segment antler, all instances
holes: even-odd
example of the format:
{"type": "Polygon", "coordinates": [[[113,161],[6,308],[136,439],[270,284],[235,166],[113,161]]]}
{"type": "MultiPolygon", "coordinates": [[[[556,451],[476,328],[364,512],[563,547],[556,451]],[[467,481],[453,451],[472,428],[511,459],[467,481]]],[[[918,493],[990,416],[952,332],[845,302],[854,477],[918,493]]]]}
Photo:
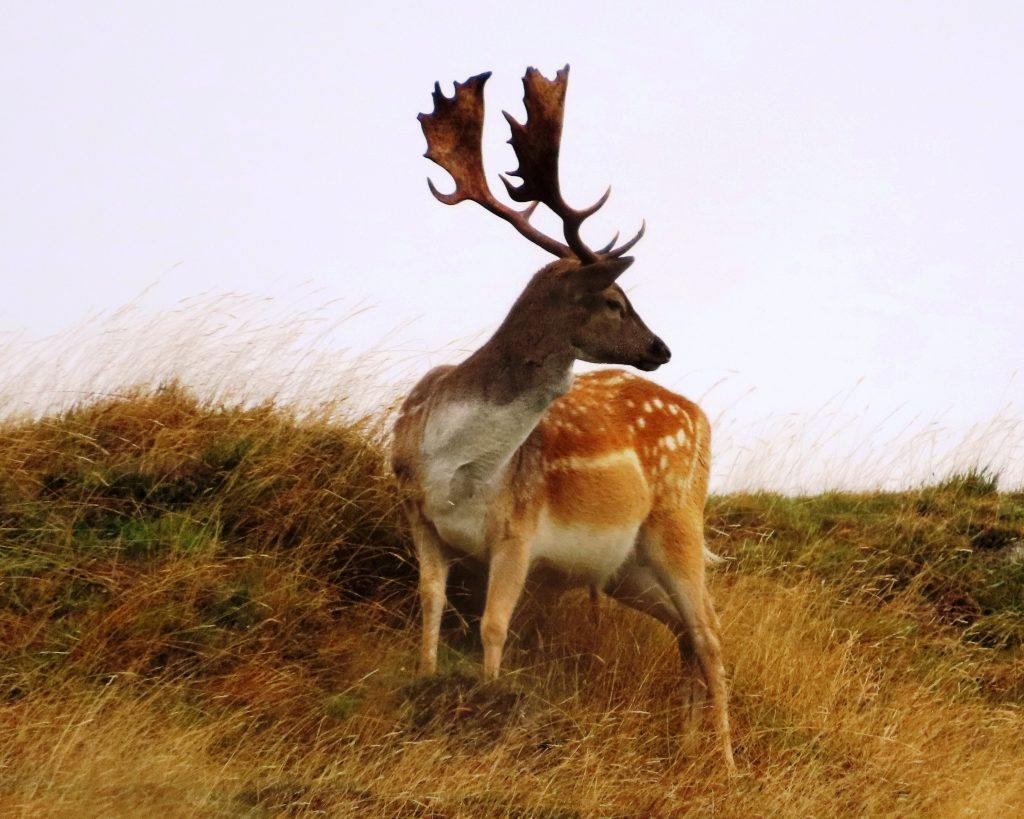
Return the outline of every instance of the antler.
{"type": "Polygon", "coordinates": [[[536,206],[536,202],[522,211],[517,211],[496,200],[489,189],[483,167],[481,142],[484,112],[483,87],[491,72],[486,72],[469,78],[464,84],[456,82],[454,96],[449,99],[441,92],[439,83],[435,83],[433,94],[434,110],[432,114],[419,114],[418,118],[427,141],[428,149],[424,155],[446,170],[456,182],[456,190],[450,194],[442,194],[428,177],[428,185],[433,195],[444,204],[453,205],[468,199],[476,202],[511,224],[528,239],[556,256],[563,257],[570,255],[569,248],[539,231],[528,222],[536,206]]]}
{"type": "Polygon", "coordinates": [[[568,206],[561,195],[558,178],[558,161],[565,97],[569,67],[565,66],[550,82],[534,68],[528,68],[523,80],[525,91],[524,100],[528,117],[524,126],[504,111],[512,131],[511,143],[519,161],[519,168],[511,173],[524,181],[517,187],[501,176],[510,196],[517,202],[532,202],[524,211],[517,211],[496,201],[487,184],[483,167],[481,143],[484,110],[483,87],[491,72],[471,77],[464,83],[455,83],[455,95],[450,99],[443,95],[437,82],[433,93],[434,113],[418,115],[428,145],[425,156],[444,168],[455,179],[456,189],[452,194],[442,194],[428,178],[429,189],[440,202],[453,205],[469,198],[512,224],[521,234],[551,253],[564,258],[574,256],[585,262],[621,256],[636,244],[645,233],[645,224],[632,239],[615,249],[614,242],[594,252],[580,238],[580,225],[607,201],[611,188],[592,206],[583,210],[576,210],[568,206]],[[562,221],[567,246],[540,232],[528,222],[539,201],[544,202],[562,221]]]}
{"type": "Polygon", "coordinates": [[[535,67],[528,68],[523,78],[524,96],[527,118],[525,125],[518,122],[507,112],[503,112],[512,132],[510,142],[519,161],[519,168],[510,174],[523,180],[519,186],[513,185],[505,176],[501,177],[511,198],[519,202],[536,200],[545,203],[562,221],[566,242],[577,257],[588,263],[601,258],[621,256],[643,236],[644,225],[634,238],[617,249],[613,242],[598,251],[593,251],[581,240],[580,231],[581,224],[605,204],[611,193],[610,186],[592,206],[578,211],[567,204],[561,194],[558,173],[558,160],[569,69],[568,65],[557,72],[554,80],[547,80],[535,67]]]}

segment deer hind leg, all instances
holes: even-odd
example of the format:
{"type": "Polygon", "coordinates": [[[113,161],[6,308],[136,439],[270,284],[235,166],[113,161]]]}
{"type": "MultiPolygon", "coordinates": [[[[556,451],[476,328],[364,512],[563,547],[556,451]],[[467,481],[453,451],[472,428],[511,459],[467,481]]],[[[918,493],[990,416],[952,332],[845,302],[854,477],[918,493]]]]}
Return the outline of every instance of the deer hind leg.
{"type": "MultiPolygon", "coordinates": [[[[630,562],[622,569],[605,588],[605,592],[619,602],[651,617],[666,625],[676,638],[684,673],[690,676],[701,673],[690,634],[672,601],[667,594],[650,566],[630,562]]],[[[692,711],[694,704],[691,693],[690,707],[692,711]]]]}
{"type": "Polygon", "coordinates": [[[436,672],[438,647],[442,616],[446,602],[446,587],[450,563],[444,547],[432,526],[424,520],[417,510],[410,510],[409,514],[413,540],[417,555],[419,568],[419,590],[422,613],[422,630],[420,660],[420,673],[428,675],[436,672]]]}
{"type": "Polygon", "coordinates": [[[690,638],[702,681],[710,701],[710,715],[718,734],[727,767],[735,771],[730,735],[726,685],[717,616],[705,585],[705,562],[701,516],[680,510],[654,522],[646,524],[640,540],[641,554],[648,562],[659,584],[672,603],[690,638]]]}
{"type": "Polygon", "coordinates": [[[484,680],[493,680],[498,677],[504,647],[512,614],[522,593],[528,571],[529,557],[526,543],[514,540],[505,540],[497,545],[491,555],[489,570],[486,602],[481,624],[481,635],[484,652],[484,680]]]}

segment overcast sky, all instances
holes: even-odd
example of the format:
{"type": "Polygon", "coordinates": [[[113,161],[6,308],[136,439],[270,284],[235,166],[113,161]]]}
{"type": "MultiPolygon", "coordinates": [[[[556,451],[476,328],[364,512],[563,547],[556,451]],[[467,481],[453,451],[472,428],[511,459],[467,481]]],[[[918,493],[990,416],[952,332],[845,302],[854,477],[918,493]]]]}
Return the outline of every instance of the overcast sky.
{"type": "Polygon", "coordinates": [[[481,3],[33,3],[5,1],[0,29],[0,159],[5,196],[0,201],[0,329],[43,338],[98,310],[116,308],[156,281],[144,304],[155,311],[203,291],[283,295],[311,286],[341,314],[362,303],[374,308],[339,327],[336,343],[360,349],[385,339],[432,361],[460,355],[446,345],[492,330],[545,254],[475,204],[442,207],[426,191],[425,176],[450,189],[445,173],[423,158],[424,141],[414,115],[430,109],[429,89],[489,69],[486,161],[496,193],[499,173],[515,167],[500,109],[522,114],[520,76],[531,63],[549,75],[566,62],[572,63],[562,155],[562,188],[570,202],[587,205],[611,182],[612,199],[587,228],[587,238],[601,245],[616,229],[630,234],[644,217],[649,229],[623,282],[644,319],[675,351],[656,379],[721,411],[751,419],[819,410],[834,394],[853,391],[852,407],[883,415],[896,408],[961,428],[1024,405],[1021,316],[1024,312],[1024,5],[1017,3],[516,3],[503,6],[481,3]]]}

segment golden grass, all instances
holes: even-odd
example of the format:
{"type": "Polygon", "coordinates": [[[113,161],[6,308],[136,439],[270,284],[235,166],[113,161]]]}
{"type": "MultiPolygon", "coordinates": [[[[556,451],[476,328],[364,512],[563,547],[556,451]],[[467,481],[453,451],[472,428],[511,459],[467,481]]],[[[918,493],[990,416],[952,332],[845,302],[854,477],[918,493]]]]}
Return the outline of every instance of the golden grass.
{"type": "Polygon", "coordinates": [[[204,403],[173,387],[83,406],[65,415],[3,426],[0,441],[0,816],[268,816],[297,814],[415,816],[900,815],[1012,815],[1024,812],[1024,570],[1014,556],[1024,538],[1024,495],[997,493],[981,476],[900,495],[730,496],[713,499],[708,520],[713,548],[735,559],[713,573],[712,584],[723,622],[739,777],[727,778],[710,741],[686,717],[688,694],[672,641],[660,626],[604,600],[596,622],[582,595],[569,595],[552,614],[541,644],[515,640],[499,684],[478,685],[479,649],[455,618],[446,635],[439,677],[417,681],[412,672],[417,631],[407,547],[375,422],[302,417],[268,405],[250,409],[204,403]]]}

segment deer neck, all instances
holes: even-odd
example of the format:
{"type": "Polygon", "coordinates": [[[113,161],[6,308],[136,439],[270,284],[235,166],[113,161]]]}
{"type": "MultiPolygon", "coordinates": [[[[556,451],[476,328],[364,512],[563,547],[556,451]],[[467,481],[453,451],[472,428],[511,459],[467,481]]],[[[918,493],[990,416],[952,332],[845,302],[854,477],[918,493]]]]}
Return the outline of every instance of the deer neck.
{"type": "Polygon", "coordinates": [[[535,425],[551,403],[570,389],[572,381],[572,370],[575,357],[573,347],[564,337],[564,328],[547,326],[543,318],[524,305],[522,310],[517,305],[491,338],[458,368],[464,376],[463,385],[485,403],[501,406],[512,404],[534,408],[538,414],[535,425]]]}

